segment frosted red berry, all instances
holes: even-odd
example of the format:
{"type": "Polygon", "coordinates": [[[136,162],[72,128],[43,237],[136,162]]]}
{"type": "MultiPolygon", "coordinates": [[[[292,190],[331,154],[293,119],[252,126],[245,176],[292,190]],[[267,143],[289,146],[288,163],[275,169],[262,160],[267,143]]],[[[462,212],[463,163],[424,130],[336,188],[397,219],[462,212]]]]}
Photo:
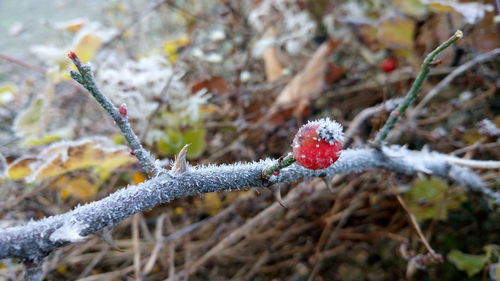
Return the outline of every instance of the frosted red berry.
{"type": "Polygon", "coordinates": [[[306,168],[315,170],[327,168],[335,162],[340,156],[343,139],[342,126],[338,123],[329,119],[323,119],[311,122],[301,127],[295,136],[293,143],[293,155],[298,164],[306,168]]]}
{"type": "Polygon", "coordinates": [[[389,57],[383,60],[380,66],[380,67],[384,72],[388,73],[394,71],[397,67],[397,62],[395,58],[389,57]]]}

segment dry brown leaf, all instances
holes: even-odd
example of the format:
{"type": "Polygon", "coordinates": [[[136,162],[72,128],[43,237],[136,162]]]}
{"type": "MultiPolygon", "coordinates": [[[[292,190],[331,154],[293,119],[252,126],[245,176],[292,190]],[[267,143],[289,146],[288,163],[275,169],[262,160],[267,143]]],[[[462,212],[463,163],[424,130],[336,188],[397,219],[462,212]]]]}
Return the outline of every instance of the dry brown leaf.
{"type": "MultiPolygon", "coordinates": [[[[277,55],[277,51],[276,46],[272,45],[265,49],[262,55],[265,65],[266,77],[268,82],[272,82],[281,76],[283,72],[284,66],[280,61],[277,55]]],[[[267,30],[262,38],[274,38],[276,35],[276,29],[272,27],[267,30]]]]}
{"type": "Polygon", "coordinates": [[[225,80],[220,77],[215,76],[208,79],[199,81],[191,85],[191,93],[194,94],[204,89],[211,93],[219,95],[226,95],[230,93],[230,91],[228,85],[225,81],[225,80]]]}
{"type": "Polygon", "coordinates": [[[283,90],[277,98],[272,107],[277,110],[309,102],[309,100],[319,97],[323,89],[325,83],[324,76],[328,66],[328,58],[339,43],[340,42],[331,40],[324,43],[319,47],[301,72],[294,76],[294,77],[283,90]]]}

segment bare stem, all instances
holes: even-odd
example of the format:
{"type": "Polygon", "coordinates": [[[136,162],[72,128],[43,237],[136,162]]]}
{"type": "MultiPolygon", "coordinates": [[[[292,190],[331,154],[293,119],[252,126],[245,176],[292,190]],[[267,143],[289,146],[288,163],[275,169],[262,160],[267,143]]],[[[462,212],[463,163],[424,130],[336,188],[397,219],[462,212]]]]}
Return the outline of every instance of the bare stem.
{"type": "Polygon", "coordinates": [[[392,130],[399,118],[401,116],[405,113],[408,107],[414,102],[421,87],[423,83],[426,79],[429,73],[435,58],[440,53],[463,37],[462,31],[458,30],[455,34],[426,56],[422,64],[421,69],[415,80],[402,103],[395,109],[391,113],[388,120],[382,128],[377,135],[375,142],[374,142],[376,146],[380,146],[384,141],[387,137],[390,131],[392,130]]]}
{"type": "Polygon", "coordinates": [[[287,155],[287,156],[280,158],[272,165],[268,167],[262,171],[262,177],[267,180],[270,176],[275,175],[279,175],[281,169],[282,169],[289,166],[295,162],[296,161],[294,157],[290,154],[287,155]]]}
{"type": "Polygon", "coordinates": [[[73,61],[79,72],[73,71],[70,72],[72,78],[86,88],[96,100],[106,111],[113,119],[119,128],[132,149],[131,154],[136,156],[141,164],[144,171],[150,176],[155,176],[161,173],[161,169],[154,164],[155,160],[149,152],[143,148],[138,138],[131,128],[125,106],[119,110],[111,101],[110,99],[101,92],[96,83],[90,66],[86,64],[82,64],[74,52],[69,52],[68,57],[73,61]]]}

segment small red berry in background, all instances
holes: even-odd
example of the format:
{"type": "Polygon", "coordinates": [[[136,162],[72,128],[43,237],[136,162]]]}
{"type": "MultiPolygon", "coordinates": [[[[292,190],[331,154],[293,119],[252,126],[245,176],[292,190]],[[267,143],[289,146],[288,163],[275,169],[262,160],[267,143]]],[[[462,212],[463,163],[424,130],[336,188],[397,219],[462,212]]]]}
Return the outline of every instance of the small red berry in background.
{"type": "Polygon", "coordinates": [[[343,139],[342,126],[338,123],[329,119],[321,119],[309,123],[301,127],[295,136],[292,146],[293,146],[293,155],[298,164],[306,168],[315,170],[327,168],[335,162],[339,157],[341,152],[343,139]]]}
{"type": "Polygon", "coordinates": [[[391,57],[388,57],[384,59],[381,64],[380,67],[384,72],[389,73],[393,71],[397,68],[397,62],[395,58],[391,57]]]}

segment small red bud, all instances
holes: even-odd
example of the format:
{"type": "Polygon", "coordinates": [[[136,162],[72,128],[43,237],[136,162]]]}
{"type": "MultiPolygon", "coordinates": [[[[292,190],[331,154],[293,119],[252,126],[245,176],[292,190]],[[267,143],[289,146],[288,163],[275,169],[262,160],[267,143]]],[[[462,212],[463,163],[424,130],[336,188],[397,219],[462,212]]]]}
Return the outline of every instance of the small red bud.
{"type": "Polygon", "coordinates": [[[343,138],[342,126],[335,121],[326,118],[311,122],[301,127],[295,136],[293,143],[293,155],[298,164],[306,168],[314,170],[324,169],[335,163],[340,156],[343,138]]]}
{"type": "Polygon", "coordinates": [[[67,54],[67,57],[72,60],[76,58],[77,57],[75,52],[71,51],[70,50],[67,54]]]}
{"type": "Polygon", "coordinates": [[[134,150],[130,150],[130,155],[134,156],[135,155],[135,151],[134,150]]]}
{"type": "Polygon", "coordinates": [[[380,67],[384,72],[389,73],[393,71],[397,68],[397,62],[395,58],[389,57],[383,60],[381,65],[380,66],[380,67]]]}
{"type": "Polygon", "coordinates": [[[127,113],[127,108],[125,104],[122,104],[118,109],[121,116],[125,117],[126,116],[128,112],[127,113]]]}
{"type": "Polygon", "coordinates": [[[281,173],[278,171],[273,171],[273,175],[276,176],[277,176],[281,173]]]}

